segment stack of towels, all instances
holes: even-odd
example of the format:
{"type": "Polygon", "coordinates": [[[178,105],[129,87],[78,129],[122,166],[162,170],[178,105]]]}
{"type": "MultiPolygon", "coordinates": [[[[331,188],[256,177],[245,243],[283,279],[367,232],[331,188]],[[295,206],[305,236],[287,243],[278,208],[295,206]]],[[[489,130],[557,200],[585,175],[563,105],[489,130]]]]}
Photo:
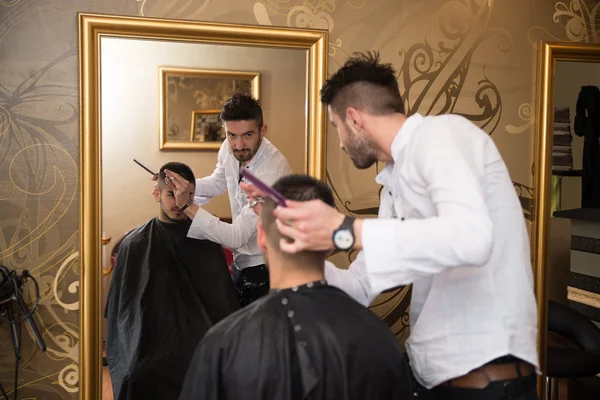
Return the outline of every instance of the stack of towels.
{"type": "Polygon", "coordinates": [[[573,139],[571,131],[570,111],[568,107],[556,108],[554,110],[553,139],[552,156],[552,171],[569,171],[573,170],[573,161],[571,145],[573,139]]]}

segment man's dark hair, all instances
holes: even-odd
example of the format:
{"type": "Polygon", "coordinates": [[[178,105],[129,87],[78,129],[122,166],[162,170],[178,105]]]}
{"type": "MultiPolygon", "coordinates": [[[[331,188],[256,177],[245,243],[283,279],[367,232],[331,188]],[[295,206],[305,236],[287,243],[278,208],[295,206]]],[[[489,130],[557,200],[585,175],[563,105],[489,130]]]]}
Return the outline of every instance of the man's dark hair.
{"type": "Polygon", "coordinates": [[[233,95],[226,101],[221,110],[220,117],[223,122],[231,121],[254,120],[256,121],[258,128],[262,128],[263,124],[263,114],[259,102],[251,96],[243,93],[237,93],[233,95]]]}
{"type": "Polygon", "coordinates": [[[327,106],[331,106],[332,109],[344,122],[347,108],[352,107],[358,110],[367,112],[376,116],[387,115],[395,113],[405,113],[404,105],[400,94],[395,71],[391,64],[380,63],[379,52],[369,52],[365,53],[354,53],[353,57],[349,58],[343,66],[325,82],[320,93],[322,103],[327,106]]]}
{"type": "MultiPolygon", "coordinates": [[[[332,191],[326,184],[318,180],[307,175],[291,174],[280,178],[272,185],[273,189],[279,192],[286,199],[297,201],[308,201],[318,199],[333,207],[335,205],[332,191]]],[[[272,200],[267,198],[264,203],[261,214],[261,221],[263,228],[267,234],[269,240],[274,247],[278,248],[281,235],[277,227],[273,213],[276,205],[272,200]]],[[[325,252],[309,252],[323,257],[325,252]]],[[[301,257],[301,253],[294,255],[290,255],[290,257],[301,257]]]]}
{"type": "Polygon", "coordinates": [[[167,169],[178,174],[185,179],[190,182],[195,184],[195,176],[191,169],[188,165],[180,162],[168,162],[161,167],[159,174],[159,184],[164,183],[166,176],[164,172],[166,168],[167,169]]]}

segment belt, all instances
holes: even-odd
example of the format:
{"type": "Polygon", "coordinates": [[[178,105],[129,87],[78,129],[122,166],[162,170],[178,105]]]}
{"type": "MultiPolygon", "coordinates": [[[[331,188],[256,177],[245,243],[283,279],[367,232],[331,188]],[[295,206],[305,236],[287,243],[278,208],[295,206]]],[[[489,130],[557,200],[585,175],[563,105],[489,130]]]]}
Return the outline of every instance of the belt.
{"type": "Polygon", "coordinates": [[[529,363],[520,360],[515,362],[505,363],[499,363],[487,364],[473,370],[467,374],[447,381],[438,386],[478,389],[484,389],[489,383],[497,381],[510,380],[531,375],[535,372],[534,366],[529,363]]]}

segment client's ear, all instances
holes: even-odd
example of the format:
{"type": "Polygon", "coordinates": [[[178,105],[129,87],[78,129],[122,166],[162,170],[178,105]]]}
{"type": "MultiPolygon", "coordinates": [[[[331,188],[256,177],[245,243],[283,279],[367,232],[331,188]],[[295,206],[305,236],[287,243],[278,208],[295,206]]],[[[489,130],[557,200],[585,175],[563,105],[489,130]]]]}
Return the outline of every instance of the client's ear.
{"type": "Polygon", "coordinates": [[[257,245],[261,253],[266,253],[267,247],[267,236],[265,230],[263,229],[262,222],[258,219],[257,226],[257,245]]]}
{"type": "Polygon", "coordinates": [[[155,184],[154,188],[152,193],[155,200],[155,201],[159,202],[160,200],[160,193],[158,188],[158,184],[155,184]]]}

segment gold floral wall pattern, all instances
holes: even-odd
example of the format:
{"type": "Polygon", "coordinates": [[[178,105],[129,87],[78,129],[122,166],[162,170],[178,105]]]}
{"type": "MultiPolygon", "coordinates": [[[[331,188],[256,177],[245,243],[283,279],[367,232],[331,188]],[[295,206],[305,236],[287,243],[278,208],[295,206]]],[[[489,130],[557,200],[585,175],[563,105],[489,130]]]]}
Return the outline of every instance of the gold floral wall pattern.
{"type": "MultiPolygon", "coordinates": [[[[22,327],[22,357],[19,370],[19,383],[27,382],[27,388],[19,391],[19,398],[32,390],[50,399],[64,398],[64,393],[77,393],[78,367],[78,261],[77,182],[76,143],[71,143],[72,131],[77,129],[78,109],[78,87],[60,79],[61,71],[76,66],[76,51],[72,47],[41,68],[26,75],[12,87],[3,83],[0,87],[0,196],[2,215],[0,228],[0,264],[21,271],[27,269],[40,285],[40,299],[34,319],[48,348],[43,354],[30,330],[22,327]]],[[[2,383],[9,396],[13,391],[12,381],[15,358],[8,323],[0,326],[2,383]]]]}
{"type": "MultiPolygon", "coordinates": [[[[21,271],[28,268],[40,284],[41,298],[35,318],[49,349],[43,353],[27,329],[23,329],[23,352],[19,370],[19,398],[44,399],[78,398],[79,307],[78,210],[78,137],[77,12],[87,12],[327,29],[330,33],[329,64],[333,72],[355,51],[379,50],[383,59],[393,63],[399,73],[398,80],[409,112],[431,115],[451,112],[464,115],[492,135],[508,165],[527,218],[531,218],[531,180],[535,45],[541,39],[599,42],[599,5],[593,0],[540,0],[526,6],[520,0],[237,0],[87,0],[67,2],[60,0],[0,0],[0,199],[0,264],[21,271]]],[[[328,142],[328,180],[336,193],[339,208],[350,214],[376,216],[380,189],[373,180],[380,165],[366,171],[356,171],[339,149],[336,131],[330,128],[328,142]]],[[[388,291],[377,298],[371,308],[386,321],[402,341],[407,335],[410,286],[388,291]]],[[[0,382],[9,394],[13,387],[14,357],[8,326],[0,323],[0,382]]],[[[349,263],[348,256],[333,260],[344,268],[349,263]]]]}
{"type": "Polygon", "coordinates": [[[543,26],[534,26],[531,30],[530,41],[534,38],[536,34],[542,33],[542,35],[546,36],[546,40],[567,41],[587,43],[600,43],[600,3],[595,0],[565,0],[561,1],[557,1],[554,6],[554,12],[552,16],[553,21],[562,29],[558,36],[543,26]]]}

